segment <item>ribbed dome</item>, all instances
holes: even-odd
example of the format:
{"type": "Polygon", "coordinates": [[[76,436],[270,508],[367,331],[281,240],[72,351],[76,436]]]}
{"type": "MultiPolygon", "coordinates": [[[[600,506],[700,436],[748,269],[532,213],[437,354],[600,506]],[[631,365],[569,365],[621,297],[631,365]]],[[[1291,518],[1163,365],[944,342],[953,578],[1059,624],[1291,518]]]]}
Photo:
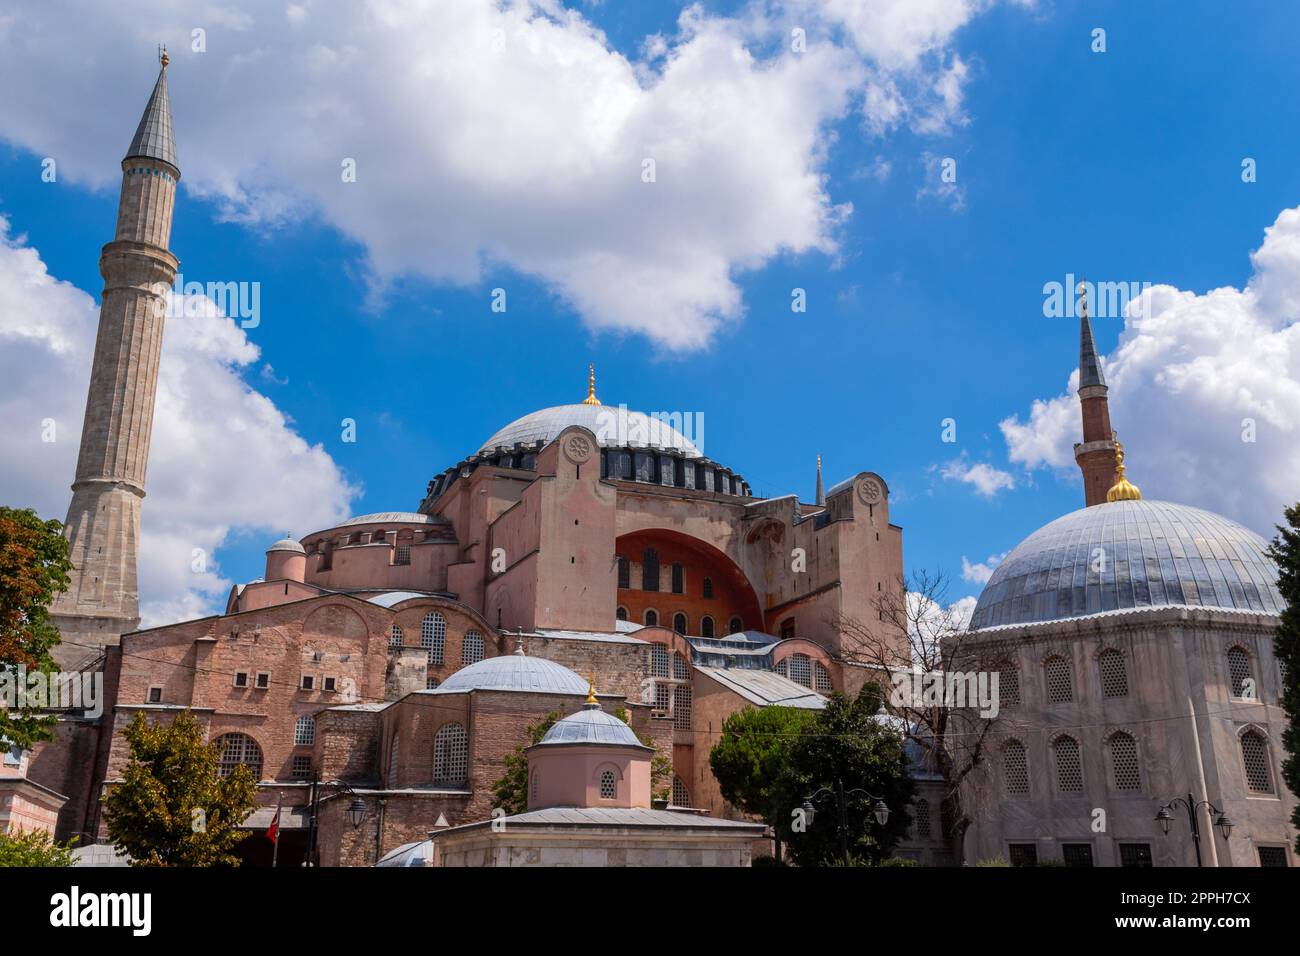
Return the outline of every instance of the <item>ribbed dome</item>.
{"type": "Polygon", "coordinates": [[[440,684],[435,693],[479,690],[507,690],[586,695],[589,684],[575,672],[561,665],[542,658],[512,654],[483,660],[457,671],[440,684]]]}
{"type": "Polygon", "coordinates": [[[1161,501],[1123,500],[1092,506],[1061,517],[1030,535],[997,566],[980,596],[970,624],[972,629],[1079,617],[1107,611],[1147,607],[1182,606],[1229,609],[1279,614],[1284,604],[1276,587],[1276,569],[1265,553],[1267,543],[1259,535],[1222,516],[1200,509],[1161,501]]]}
{"type": "Polygon", "coordinates": [[[291,538],[287,537],[274,542],[267,550],[269,552],[291,552],[305,554],[305,550],[299,542],[291,538]]]}
{"type": "Polygon", "coordinates": [[[619,406],[571,404],[541,409],[515,420],[492,435],[478,451],[482,454],[501,449],[508,450],[519,444],[530,446],[539,441],[544,445],[554,440],[565,428],[576,425],[589,429],[597,436],[598,444],[603,447],[643,447],[677,452],[688,457],[697,457],[701,454],[692,441],[668,424],[636,411],[627,410],[621,414],[619,406]]]}
{"type": "Polygon", "coordinates": [[[615,716],[606,713],[594,706],[577,711],[555,723],[547,732],[538,745],[573,744],[587,743],[639,747],[643,746],[630,726],[615,716]]]}

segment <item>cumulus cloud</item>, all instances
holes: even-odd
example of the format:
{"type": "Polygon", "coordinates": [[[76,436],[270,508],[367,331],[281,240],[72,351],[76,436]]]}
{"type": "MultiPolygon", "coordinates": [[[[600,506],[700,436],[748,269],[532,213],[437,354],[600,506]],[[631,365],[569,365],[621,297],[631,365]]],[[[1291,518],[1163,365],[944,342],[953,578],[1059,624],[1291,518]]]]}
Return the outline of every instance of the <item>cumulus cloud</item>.
{"type": "Polygon", "coordinates": [[[985,462],[970,463],[964,455],[947,463],[940,470],[941,475],[945,480],[955,481],[971,485],[979,495],[990,498],[1005,490],[1013,489],[1016,481],[1012,475],[985,462]]]}
{"type": "Polygon", "coordinates": [[[284,7],[246,0],[141,2],[127,18],[111,5],[49,0],[14,11],[0,25],[0,85],[25,92],[0,103],[0,137],[58,162],[61,180],[108,186],[149,86],[145,55],[159,37],[172,41],[170,78],[184,188],[213,200],[225,217],[263,228],[313,215],[361,243],[375,289],[402,275],[473,286],[518,272],[542,281],[592,328],[642,334],[670,349],[700,348],[745,312],[736,277],[780,254],[836,253],[838,225],[852,210],[832,197],[824,169],[835,123],[861,109],[868,125],[883,130],[907,119],[920,131],[939,132],[959,121],[967,65],[951,48],[956,32],[990,3],[973,0],[755,0],[726,17],[689,5],[672,33],[645,38],[638,60],[616,49],[582,13],[553,0],[398,0],[322,5],[305,0],[284,7]],[[792,51],[788,33],[795,22],[809,33],[805,51],[792,51]],[[191,30],[204,29],[205,52],[192,52],[191,30]],[[343,182],[341,165],[355,160],[356,182],[343,182]],[[654,182],[644,182],[645,160],[655,160],[654,182]]]}
{"type": "Polygon", "coordinates": [[[971,563],[964,554],[961,559],[962,567],[962,576],[965,581],[982,585],[986,584],[992,575],[995,568],[1006,556],[1006,552],[989,556],[984,562],[971,563]]]}
{"type": "MultiPolygon", "coordinates": [[[[201,616],[221,607],[231,582],[220,571],[219,551],[235,532],[247,531],[276,536],[290,530],[302,535],[342,519],[357,492],[321,445],[308,445],[271,401],[245,384],[239,372],[257,361],[258,351],[235,322],[221,315],[209,299],[184,301],[166,321],[144,509],[140,563],[142,614],[145,626],[201,616]]],[[[37,250],[10,235],[8,222],[0,216],[0,381],[0,418],[10,426],[0,447],[0,500],[14,507],[35,507],[43,516],[63,519],[70,499],[98,319],[98,306],[87,293],[50,275],[37,250]]]]}
{"type": "MultiPolygon", "coordinates": [[[[1196,505],[1233,517],[1268,537],[1284,506],[1300,499],[1300,210],[1285,209],[1265,232],[1263,243],[1251,256],[1253,272],[1244,289],[1225,287],[1199,294],[1165,285],[1152,286],[1127,311],[1118,347],[1104,363],[1113,426],[1126,447],[1128,475],[1148,497],[1196,505]]],[[[1029,468],[1057,469],[1075,479],[1072,444],[1080,439],[1075,370],[1064,394],[1034,401],[1025,420],[1013,415],[1001,423],[1011,460],[1029,468]]]]}

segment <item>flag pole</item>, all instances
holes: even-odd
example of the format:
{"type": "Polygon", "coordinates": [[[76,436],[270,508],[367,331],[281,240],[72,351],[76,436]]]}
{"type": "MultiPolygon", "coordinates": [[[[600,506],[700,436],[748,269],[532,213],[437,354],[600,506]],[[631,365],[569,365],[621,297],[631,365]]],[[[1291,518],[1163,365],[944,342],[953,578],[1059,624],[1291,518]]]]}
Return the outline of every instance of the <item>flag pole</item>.
{"type": "Polygon", "coordinates": [[[273,845],[273,850],[272,867],[275,868],[278,864],[278,844],[280,825],[282,797],[282,792],[277,794],[277,804],[275,817],[271,828],[273,845]]]}

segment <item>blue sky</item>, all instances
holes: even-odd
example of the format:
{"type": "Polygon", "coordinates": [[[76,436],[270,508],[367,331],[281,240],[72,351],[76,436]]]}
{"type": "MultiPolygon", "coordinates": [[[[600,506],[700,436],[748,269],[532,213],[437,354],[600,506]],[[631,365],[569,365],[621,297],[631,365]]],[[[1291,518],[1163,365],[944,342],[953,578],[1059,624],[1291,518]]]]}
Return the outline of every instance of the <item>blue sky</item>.
{"type": "MultiPolygon", "coordinates": [[[[998,423],[1062,395],[1077,359],[1077,322],[1043,317],[1043,284],[1074,275],[1164,284],[1197,296],[1220,286],[1244,287],[1266,229],[1300,197],[1300,133],[1283,104],[1296,84],[1295,13],[1277,4],[1153,4],[1061,2],[996,6],[973,15],[943,42],[934,70],[957,57],[967,66],[960,106],[939,133],[902,122],[880,133],[854,108],[820,125],[822,187],[832,203],[853,208],[833,229],[835,251],[777,251],[752,268],[731,268],[744,305],[703,347],[681,349],[627,328],[593,331],[582,310],[552,281],[489,255],[480,275],[464,283],[400,270],[377,295],[367,244],[341,218],[307,209],[283,222],[238,222],[211,185],[201,197],[183,179],[172,241],[187,277],[253,278],[261,283],[262,323],[245,333],[261,357],[238,370],[250,388],[268,397],[309,445],[319,444],[362,492],[349,506],[354,513],[415,508],[430,477],[473,450],[499,426],[533,409],[582,399],[588,362],[595,363],[601,400],[640,409],[704,412],[707,454],[743,472],[759,494],[812,493],[815,455],[822,453],[828,485],[864,468],[879,472],[890,485],[908,568],[942,568],[952,579],[952,597],[978,593],[979,582],[962,579],[961,564],[1004,552],[1035,528],[1083,503],[1077,471],[1011,451],[998,423]],[[985,461],[1014,484],[990,494],[942,475],[954,459],[964,468],[985,461]],[[956,159],[958,193],[938,191],[937,162],[956,159]],[[508,290],[507,314],[488,308],[494,287],[508,290]],[[1242,157],[1258,161],[1258,182],[1241,182],[1242,157]],[[357,420],[357,443],[341,442],[340,419],[357,420]],[[807,313],[790,312],[794,287],[807,289],[807,313]],[[957,444],[940,441],[943,418],[957,422],[957,444]],[[1106,53],[1090,50],[1096,27],[1106,30],[1106,53]]],[[[0,214],[55,276],[98,298],[97,255],[114,222],[116,190],[89,173],[53,187],[38,178],[42,132],[0,109],[0,214]]],[[[678,10],[662,4],[577,6],[627,59],[640,59],[647,35],[673,37],[678,10]]],[[[134,105],[111,117],[118,155],[126,145],[152,83],[151,50],[116,50],[114,101],[134,105]]],[[[260,575],[265,544],[285,530],[300,536],[317,528],[246,526],[236,517],[216,552],[222,576],[240,582],[260,575]]],[[[183,172],[205,117],[194,110],[182,33],[173,40],[172,95],[183,172]]],[[[1130,476],[1152,496],[1181,499],[1184,466],[1129,439],[1130,476]]],[[[1112,395],[1112,417],[1122,437],[1156,431],[1195,436],[1196,420],[1170,419],[1167,405],[1147,405],[1156,422],[1112,395]]],[[[1238,506],[1207,489],[1196,502],[1268,532],[1262,511],[1238,506]]],[[[1108,356],[1120,345],[1123,319],[1097,320],[1098,347],[1108,356]]],[[[1128,377],[1134,404],[1161,376],[1135,367],[1128,377]]],[[[1205,448],[1231,475],[1264,467],[1205,448]]],[[[76,108],[48,118],[48,129],[77,128],[76,108]]],[[[718,18],[746,8],[737,4],[704,4],[706,15],[718,18]]],[[[418,175],[401,188],[417,195],[424,187],[418,175]]]]}

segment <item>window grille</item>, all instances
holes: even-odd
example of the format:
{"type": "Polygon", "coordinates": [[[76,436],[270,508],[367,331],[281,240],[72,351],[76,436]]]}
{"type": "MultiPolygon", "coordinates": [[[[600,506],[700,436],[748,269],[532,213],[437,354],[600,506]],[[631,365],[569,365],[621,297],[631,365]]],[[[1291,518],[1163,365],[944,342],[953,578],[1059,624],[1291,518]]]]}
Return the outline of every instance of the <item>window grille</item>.
{"type": "Polygon", "coordinates": [[[1046,664],[1048,691],[1048,700],[1052,703],[1070,702],[1073,698],[1072,691],[1072,682],[1069,664],[1064,658],[1056,656],[1049,659],[1046,664]]]}
{"type": "Polygon", "coordinates": [[[427,650],[427,659],[429,664],[440,665],[444,662],[444,656],[446,633],[446,620],[439,612],[430,612],[423,617],[421,624],[421,646],[427,650]]]}
{"type": "Polygon", "coordinates": [[[461,724],[448,724],[441,728],[435,736],[434,753],[434,783],[438,785],[463,785],[468,779],[468,751],[466,730],[461,724]]]}
{"type": "Polygon", "coordinates": [[[1053,747],[1056,763],[1058,790],[1063,793],[1078,793],[1083,791],[1081,759],[1078,742],[1071,736],[1062,736],[1056,740],[1053,747]]]}

